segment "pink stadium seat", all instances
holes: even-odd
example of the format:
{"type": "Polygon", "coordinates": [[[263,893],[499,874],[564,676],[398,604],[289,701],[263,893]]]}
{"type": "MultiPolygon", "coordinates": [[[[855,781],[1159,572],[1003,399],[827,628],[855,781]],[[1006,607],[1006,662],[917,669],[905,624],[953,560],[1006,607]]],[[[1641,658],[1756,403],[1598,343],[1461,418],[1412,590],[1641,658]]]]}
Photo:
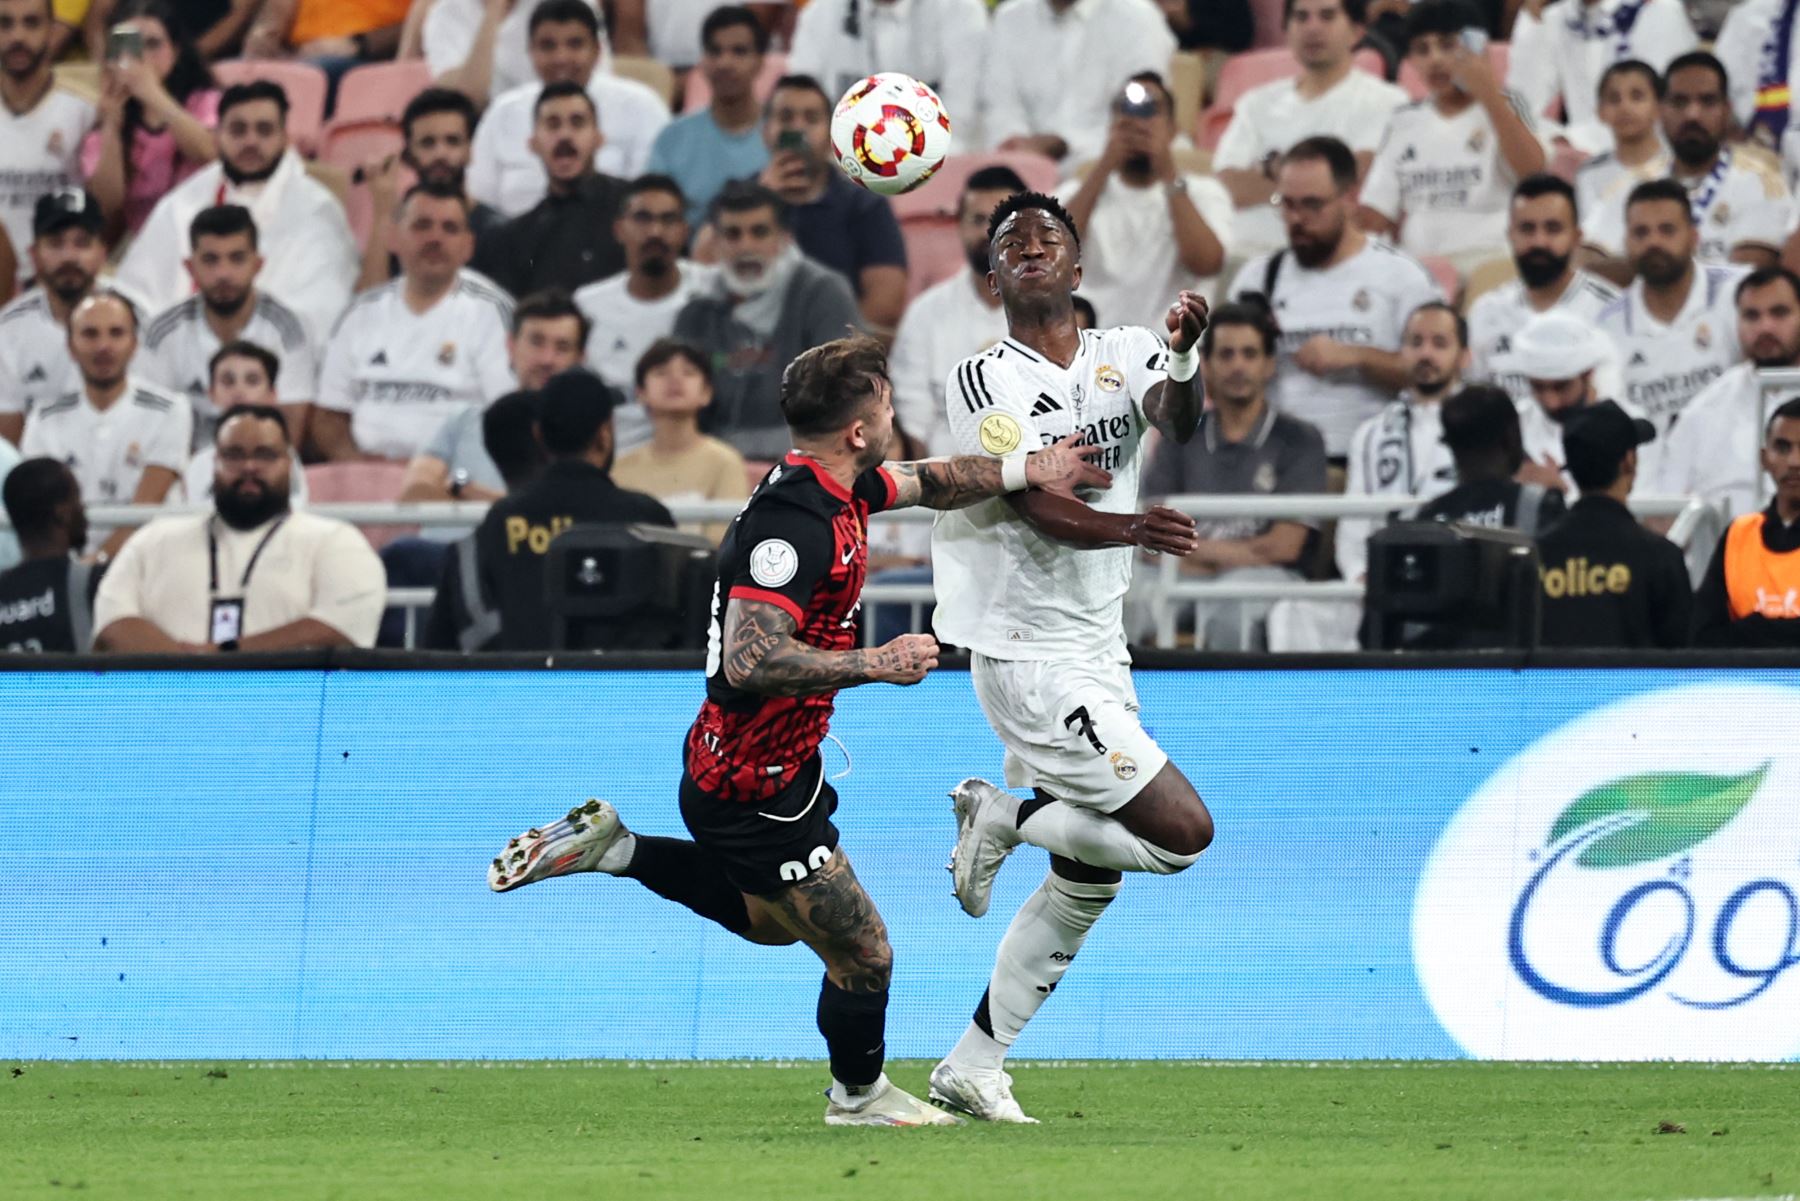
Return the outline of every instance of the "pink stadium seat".
{"type": "MultiPolygon", "coordinates": [[[[316,504],[350,502],[394,502],[399,496],[406,468],[404,463],[382,461],[318,463],[305,468],[310,502],[316,504]]],[[[362,527],[362,532],[377,551],[394,539],[416,533],[417,526],[376,525],[362,527]]]]}
{"type": "Polygon", "coordinates": [[[930,286],[954,274],[966,260],[955,219],[939,216],[910,217],[901,222],[901,230],[907,253],[908,267],[908,302],[930,286]]]}
{"type": "MultiPolygon", "coordinates": [[[[764,64],[753,88],[758,102],[765,102],[774,89],[775,82],[786,73],[786,54],[772,51],[765,55],[764,64]]],[[[682,114],[691,114],[705,107],[710,101],[710,86],[698,68],[688,71],[685,83],[681,110],[682,114]]]]}
{"type": "Polygon", "coordinates": [[[915,191],[892,198],[895,214],[903,223],[913,218],[955,218],[963,187],[970,176],[987,166],[1006,166],[1012,168],[1032,190],[1047,192],[1054,190],[1060,180],[1060,172],[1054,160],[1033,152],[1010,151],[948,156],[932,179],[915,191]]]}
{"type": "Polygon", "coordinates": [[[763,478],[774,465],[773,461],[761,460],[745,460],[745,474],[748,487],[753,491],[761,482],[763,478]]]}
{"type": "Polygon", "coordinates": [[[344,75],[339,84],[333,123],[340,124],[376,119],[398,121],[408,103],[420,92],[432,85],[431,69],[423,58],[356,66],[344,75]]]}
{"type": "Polygon", "coordinates": [[[1456,265],[1446,258],[1427,255],[1420,258],[1421,264],[1430,272],[1446,299],[1452,303],[1456,302],[1462,287],[1461,277],[1456,265]]]}
{"type": "Polygon", "coordinates": [[[303,154],[309,157],[316,152],[321,140],[328,83],[324,71],[308,63],[238,59],[215,62],[211,71],[221,88],[260,80],[269,80],[282,86],[289,101],[288,131],[290,139],[303,154]]]}
{"type": "MultiPolygon", "coordinates": [[[[319,160],[343,170],[353,181],[356,170],[366,164],[399,153],[403,145],[403,136],[398,125],[385,120],[369,120],[342,124],[335,122],[327,129],[319,160]]],[[[366,246],[373,215],[368,186],[352,182],[345,200],[346,213],[360,248],[366,246]]],[[[415,181],[411,171],[403,168],[398,188],[401,194],[415,181]]]]}
{"type": "MultiPolygon", "coordinates": [[[[1412,99],[1419,100],[1426,96],[1426,87],[1423,79],[1408,60],[1402,63],[1397,79],[1398,85],[1403,88],[1412,99]]],[[[1507,42],[1491,42],[1486,50],[1488,63],[1496,79],[1504,83],[1511,53],[1507,42]]]]}
{"type": "MultiPolygon", "coordinates": [[[[1247,51],[1230,57],[1224,63],[1215,86],[1213,104],[1201,114],[1196,140],[1206,150],[1215,149],[1229,122],[1233,106],[1245,92],[1267,83],[1297,76],[1301,69],[1297,60],[1284,45],[1276,48],[1247,51]]],[[[1356,52],[1353,62],[1357,68],[1378,76],[1384,75],[1384,62],[1376,51],[1365,49],[1356,52]]]]}

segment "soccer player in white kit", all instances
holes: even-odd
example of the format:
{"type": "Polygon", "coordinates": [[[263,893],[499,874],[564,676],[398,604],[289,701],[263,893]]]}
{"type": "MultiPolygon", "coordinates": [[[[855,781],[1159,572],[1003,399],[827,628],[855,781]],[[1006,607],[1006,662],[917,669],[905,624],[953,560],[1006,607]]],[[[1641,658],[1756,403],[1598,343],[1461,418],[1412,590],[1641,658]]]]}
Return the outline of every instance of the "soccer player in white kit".
{"type": "Polygon", "coordinates": [[[1014,460],[1073,432],[1106,449],[1096,464],[1113,473],[1113,488],[1085,503],[1036,491],[984,502],[939,518],[933,532],[937,637],[970,650],[973,685],[990,724],[1006,746],[1006,784],[1036,791],[1026,800],[974,778],[952,790],[960,831],[951,865],[958,900],[973,917],[986,912],[995,874],[1010,851],[1024,841],[1051,851],[1050,875],[1016,915],[998,950],[994,973],[965,1036],[931,1074],[931,1097],[984,1120],[1031,1122],[1014,1099],[1003,1062],[1010,1045],[1057,983],[1129,870],[1170,874],[1190,866],[1213,838],[1213,820],[1193,787],[1142,728],[1130,673],[1121,609],[1138,549],[1186,555],[1197,545],[1194,519],[1163,506],[1135,512],[1144,435],[1150,426],[1183,443],[1195,432],[1202,404],[1196,347],[1206,320],[1206,302],[1184,290],[1165,314],[1170,343],[1144,327],[1079,331],[1071,297],[1081,278],[1078,234],[1068,213],[1051,197],[1024,191],[999,204],[990,220],[990,283],[1002,301],[1010,336],[957,366],[946,387],[950,434],[958,450],[1014,460]]]}

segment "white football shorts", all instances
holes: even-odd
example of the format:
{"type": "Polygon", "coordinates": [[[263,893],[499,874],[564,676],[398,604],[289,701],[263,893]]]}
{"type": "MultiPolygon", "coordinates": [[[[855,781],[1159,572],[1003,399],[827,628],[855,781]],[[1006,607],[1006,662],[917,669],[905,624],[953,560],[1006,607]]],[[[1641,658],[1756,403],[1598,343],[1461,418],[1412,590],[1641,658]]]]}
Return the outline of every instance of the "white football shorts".
{"type": "Polygon", "coordinates": [[[1005,746],[1005,781],[1012,789],[1042,789],[1063,801],[1104,813],[1115,811],[1136,796],[1165,766],[1169,759],[1139,724],[1139,707],[1128,663],[996,660],[977,653],[971,655],[971,674],[978,698],[991,726],[1005,746]]]}

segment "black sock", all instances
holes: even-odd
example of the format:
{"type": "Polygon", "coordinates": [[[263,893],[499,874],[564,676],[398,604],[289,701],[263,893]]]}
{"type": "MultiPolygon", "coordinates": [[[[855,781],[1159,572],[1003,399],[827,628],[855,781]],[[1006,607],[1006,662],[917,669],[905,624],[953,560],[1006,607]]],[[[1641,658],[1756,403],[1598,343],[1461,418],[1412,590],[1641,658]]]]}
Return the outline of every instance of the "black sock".
{"type": "Polygon", "coordinates": [[[684,906],[735,934],[743,935],[751,925],[742,892],[729,881],[717,856],[692,841],[638,834],[632,860],[623,874],[663,897],[684,906]]]}
{"type": "Polygon", "coordinates": [[[973,1022],[980,1030],[991,1038],[994,1034],[990,1010],[990,989],[984,991],[973,1016],[973,1022]]]}
{"type": "Polygon", "coordinates": [[[1020,830],[1029,818],[1044,807],[1055,802],[1056,798],[1052,795],[1041,790],[1035,790],[1032,797],[1021,800],[1015,819],[1015,828],[1020,830]]]}
{"type": "Polygon", "coordinates": [[[871,1085],[879,1079],[885,1062],[885,1013],[888,1001],[888,989],[875,993],[852,993],[839,988],[827,978],[823,980],[817,1013],[818,1027],[827,1044],[832,1076],[838,1082],[851,1087],[871,1085]]]}

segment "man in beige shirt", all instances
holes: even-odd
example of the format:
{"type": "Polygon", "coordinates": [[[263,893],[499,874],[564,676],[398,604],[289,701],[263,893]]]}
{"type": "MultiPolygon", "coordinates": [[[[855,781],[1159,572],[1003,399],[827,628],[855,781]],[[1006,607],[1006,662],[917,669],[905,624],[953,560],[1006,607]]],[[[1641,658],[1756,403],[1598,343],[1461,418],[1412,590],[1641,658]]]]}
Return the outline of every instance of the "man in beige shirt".
{"type": "MultiPolygon", "coordinates": [[[[618,457],[611,474],[619,487],[648,494],[670,505],[707,500],[744,500],[750,488],[744,458],[727,443],[700,432],[699,417],[713,401],[712,371],[707,359],[689,344],[672,339],[659,339],[640,358],[635,369],[636,395],[651,421],[652,441],[618,457]]],[[[723,537],[727,523],[708,523],[700,531],[715,541],[723,537]]]]}
{"type": "Polygon", "coordinates": [[[373,645],[387,594],[382,564],[359,531],[343,522],[290,508],[291,443],[279,408],[252,404],[233,411],[217,429],[213,512],[160,517],[129,540],[109,571],[95,603],[96,650],[164,654],[291,650],[373,645]]]}

